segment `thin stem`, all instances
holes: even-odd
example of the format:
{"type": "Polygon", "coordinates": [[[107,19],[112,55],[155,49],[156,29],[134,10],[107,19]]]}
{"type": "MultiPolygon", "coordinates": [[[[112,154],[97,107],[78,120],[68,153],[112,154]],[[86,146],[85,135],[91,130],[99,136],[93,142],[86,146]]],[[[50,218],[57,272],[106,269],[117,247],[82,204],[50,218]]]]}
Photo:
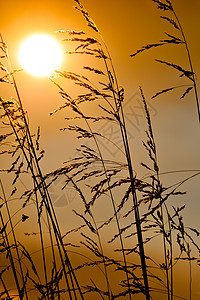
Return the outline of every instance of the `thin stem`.
{"type": "Polygon", "coordinates": [[[48,285],[47,273],[46,262],[45,253],[44,249],[44,245],[42,229],[41,221],[41,217],[39,213],[39,203],[38,199],[37,192],[35,189],[36,186],[34,181],[34,185],[36,204],[38,216],[38,220],[40,236],[40,240],[41,244],[42,252],[43,265],[44,271],[45,281],[47,289],[47,297],[49,300],[48,285]]]}
{"type": "Polygon", "coordinates": [[[192,300],[192,265],[191,261],[190,252],[189,243],[188,246],[188,251],[189,265],[189,299],[192,300]]]}
{"type": "MultiPolygon", "coordinates": [[[[166,238],[164,233],[165,231],[164,218],[163,209],[163,205],[161,204],[161,209],[160,207],[161,212],[162,226],[162,231],[163,245],[164,251],[165,267],[166,274],[167,286],[167,290],[168,300],[170,300],[170,290],[169,277],[168,266],[167,257],[167,253],[166,238]]],[[[161,198],[160,201],[161,202],[161,198]]]]}
{"type": "MultiPolygon", "coordinates": [[[[172,229],[171,225],[170,218],[168,217],[169,230],[170,244],[170,257],[171,255],[170,263],[171,283],[171,300],[173,300],[173,290],[174,292],[173,284],[174,286],[173,277],[173,259],[172,261],[173,257],[173,246],[172,233],[172,229]]],[[[167,211],[168,216],[170,216],[169,215],[167,207],[165,203],[165,207],[167,211]]]]}
{"type": "MultiPolygon", "coordinates": [[[[51,243],[51,247],[53,259],[54,264],[55,268],[55,273],[57,273],[56,258],[54,249],[53,238],[51,228],[51,226],[48,213],[46,209],[46,215],[48,224],[49,232],[50,239],[51,243]]],[[[62,299],[60,297],[59,281],[57,284],[58,300],[62,299]]]]}
{"type": "Polygon", "coordinates": [[[2,284],[6,295],[7,295],[8,299],[8,300],[11,299],[7,288],[3,279],[1,275],[0,276],[0,280],[2,284]]]}

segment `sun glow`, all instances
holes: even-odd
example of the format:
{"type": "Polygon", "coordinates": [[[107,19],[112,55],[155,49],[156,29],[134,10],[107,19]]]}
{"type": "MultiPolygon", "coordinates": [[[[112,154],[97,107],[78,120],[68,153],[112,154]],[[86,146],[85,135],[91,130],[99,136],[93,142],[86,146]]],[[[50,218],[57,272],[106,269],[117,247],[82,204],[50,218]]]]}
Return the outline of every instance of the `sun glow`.
{"type": "Polygon", "coordinates": [[[21,46],[19,53],[19,58],[22,68],[28,72],[35,76],[42,77],[49,76],[55,70],[59,68],[61,64],[62,60],[62,51],[61,47],[57,41],[50,36],[43,34],[38,34],[31,36],[25,40],[21,46]]]}

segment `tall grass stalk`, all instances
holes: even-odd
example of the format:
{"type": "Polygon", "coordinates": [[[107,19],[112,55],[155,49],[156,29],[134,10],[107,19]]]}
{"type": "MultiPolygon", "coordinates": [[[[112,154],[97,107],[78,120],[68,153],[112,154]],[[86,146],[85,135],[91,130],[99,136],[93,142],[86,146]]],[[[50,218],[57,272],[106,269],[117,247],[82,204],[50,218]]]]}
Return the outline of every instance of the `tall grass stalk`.
{"type": "MultiPolygon", "coordinates": [[[[171,280],[171,287],[170,288],[170,283],[168,267],[167,252],[167,247],[166,243],[167,243],[166,239],[165,222],[164,217],[163,206],[161,196],[160,199],[160,210],[162,226],[162,236],[163,240],[164,258],[165,262],[166,280],[167,288],[168,300],[170,300],[170,293],[171,295],[171,299],[173,299],[173,290],[172,286],[173,284],[171,280]]],[[[148,109],[147,104],[142,88],[140,86],[140,90],[141,94],[147,121],[148,125],[148,129],[149,135],[152,140],[152,144],[154,149],[153,155],[155,156],[154,161],[154,169],[156,173],[157,181],[160,182],[159,169],[158,165],[157,152],[156,145],[154,137],[150,114],[148,109]]],[[[172,264],[171,267],[171,279],[173,278],[172,264]]],[[[170,244],[171,253],[172,255],[172,244],[170,244]]],[[[168,218],[169,228],[170,226],[170,222],[168,218]]],[[[164,203],[164,207],[167,209],[166,205],[164,203]]],[[[171,230],[170,232],[170,240],[171,238],[171,230]]]]}
{"type": "MultiPolygon", "coordinates": [[[[147,273],[147,269],[145,257],[145,256],[142,233],[140,219],[137,197],[135,187],[135,179],[133,173],[132,161],[131,158],[127,132],[122,103],[121,101],[120,105],[120,109],[119,109],[117,101],[115,94],[115,89],[113,86],[111,75],[112,74],[109,69],[109,68],[105,58],[104,60],[105,64],[109,81],[113,94],[113,98],[115,102],[115,105],[117,113],[117,118],[119,122],[121,134],[122,135],[123,145],[125,150],[127,162],[131,184],[131,189],[133,200],[135,216],[137,232],[138,242],[140,254],[141,263],[144,281],[145,289],[146,299],[150,299],[149,290],[148,278],[147,273]],[[121,120],[119,112],[121,112],[122,118],[122,120],[121,120]]],[[[117,89],[117,93],[119,96],[119,88],[117,79],[115,71],[110,54],[109,54],[108,50],[107,50],[109,58],[111,62],[112,71],[114,75],[116,87],[117,89]]],[[[104,42],[102,36],[101,37],[103,42],[104,42]]],[[[124,256],[124,252],[123,250],[123,254],[124,256]]],[[[106,45],[105,42],[104,45],[106,45]]],[[[120,237],[121,239],[121,234],[120,237]]]]}
{"type": "Polygon", "coordinates": [[[174,15],[175,19],[176,20],[181,32],[182,36],[185,46],[186,51],[188,58],[191,73],[194,89],[195,97],[197,110],[199,123],[200,123],[200,114],[199,99],[198,95],[196,79],[191,57],[187,40],[186,39],[185,34],[182,27],[181,23],[172,5],[172,11],[174,15]]]}

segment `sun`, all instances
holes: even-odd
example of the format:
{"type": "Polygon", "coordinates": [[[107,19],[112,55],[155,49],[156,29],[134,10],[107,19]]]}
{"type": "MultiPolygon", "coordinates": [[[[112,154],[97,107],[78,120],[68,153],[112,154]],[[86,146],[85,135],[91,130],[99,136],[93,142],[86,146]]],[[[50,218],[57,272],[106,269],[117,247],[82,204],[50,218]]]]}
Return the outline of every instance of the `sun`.
{"type": "Polygon", "coordinates": [[[23,69],[24,69],[31,74],[35,76],[42,77],[48,76],[52,74],[54,70],[58,69],[60,67],[62,60],[62,51],[61,47],[57,41],[52,37],[48,35],[44,34],[35,34],[26,39],[21,46],[19,52],[19,57],[20,63],[23,69]]]}

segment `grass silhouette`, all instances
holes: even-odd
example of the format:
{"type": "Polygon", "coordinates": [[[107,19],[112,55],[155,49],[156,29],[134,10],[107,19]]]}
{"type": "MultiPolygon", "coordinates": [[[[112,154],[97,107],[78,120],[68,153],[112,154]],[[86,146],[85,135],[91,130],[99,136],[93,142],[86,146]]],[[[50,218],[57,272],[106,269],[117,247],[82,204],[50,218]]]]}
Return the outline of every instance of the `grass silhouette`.
{"type": "MultiPolygon", "coordinates": [[[[15,77],[16,70],[12,70],[6,44],[1,35],[1,84],[9,84],[15,93],[15,98],[8,100],[0,98],[1,122],[6,133],[0,135],[2,149],[1,154],[10,158],[11,166],[0,171],[13,175],[12,190],[7,193],[0,179],[1,196],[0,213],[0,251],[2,258],[0,273],[1,290],[0,299],[84,299],[114,299],[118,298],[133,299],[140,296],[144,299],[167,299],[184,298],[175,293],[175,267],[178,262],[189,261],[189,299],[192,299],[192,263],[199,263],[199,247],[196,239],[200,232],[195,228],[185,227],[182,213],[186,206],[175,206],[175,198],[185,193],[179,189],[184,183],[199,175],[199,171],[194,172],[191,176],[169,187],[162,182],[157,149],[149,107],[142,88],[140,88],[140,96],[146,119],[146,140],[142,142],[150,163],[141,162],[145,174],[141,179],[136,174],[129,139],[126,117],[123,106],[126,101],[123,88],[119,84],[110,53],[97,26],[79,0],[75,0],[76,8],[83,16],[92,31],[92,35],[82,31],[61,30],[57,32],[65,36],[64,42],[76,44],[74,51],[67,52],[71,55],[83,55],[90,58],[94,65],[83,66],[79,73],[64,71],[57,71],[49,78],[65,102],[49,115],[59,114],[61,110],[66,112],[66,121],[68,125],[62,131],[72,131],[80,142],[75,156],[65,162],[63,166],[46,174],[43,173],[40,162],[45,152],[40,147],[40,127],[35,134],[31,133],[27,112],[25,111],[15,77]],[[73,211],[80,223],[76,228],[71,228],[63,234],[61,229],[50,190],[63,177],[62,193],[70,185],[79,197],[80,205],[73,211]],[[38,235],[39,253],[42,265],[38,265],[35,255],[18,239],[17,224],[23,225],[23,230],[30,239],[38,235]],[[26,174],[32,182],[32,186],[24,190],[18,198],[20,209],[13,213],[12,202],[18,191],[18,183],[26,174]],[[117,129],[120,146],[106,136],[95,124],[111,124],[117,129]],[[34,206],[35,221],[38,227],[38,232],[26,233],[26,223],[30,216],[25,211],[30,206],[34,206]],[[154,258],[149,249],[158,240],[163,255],[162,263],[154,258]],[[79,94],[75,97],[70,95],[61,82],[68,81],[76,87],[79,94]],[[102,145],[106,142],[114,149],[120,150],[120,156],[116,158],[104,151],[102,145]],[[110,213],[106,220],[98,222],[99,209],[110,213]],[[81,242],[75,244],[70,239],[75,234],[81,242]],[[78,254],[80,259],[78,264],[73,261],[73,254],[78,254]],[[98,280],[98,273],[103,274],[104,281],[98,280]],[[92,110],[86,110],[91,105],[95,114],[89,114],[92,110]],[[21,215],[17,222],[15,215],[21,215]],[[88,72],[88,76],[82,75],[88,72]]],[[[185,47],[189,66],[189,71],[175,63],[159,59],[156,61],[179,72],[180,77],[185,77],[190,84],[165,88],[155,93],[153,98],[178,88],[186,88],[180,98],[185,98],[189,92],[194,91],[198,116],[200,121],[199,104],[196,79],[188,46],[182,27],[171,1],[163,1],[153,0],[164,14],[160,17],[170,25],[179,35],[166,33],[164,39],[152,44],[148,44],[131,54],[131,58],[149,49],[172,45],[185,47]]]]}

